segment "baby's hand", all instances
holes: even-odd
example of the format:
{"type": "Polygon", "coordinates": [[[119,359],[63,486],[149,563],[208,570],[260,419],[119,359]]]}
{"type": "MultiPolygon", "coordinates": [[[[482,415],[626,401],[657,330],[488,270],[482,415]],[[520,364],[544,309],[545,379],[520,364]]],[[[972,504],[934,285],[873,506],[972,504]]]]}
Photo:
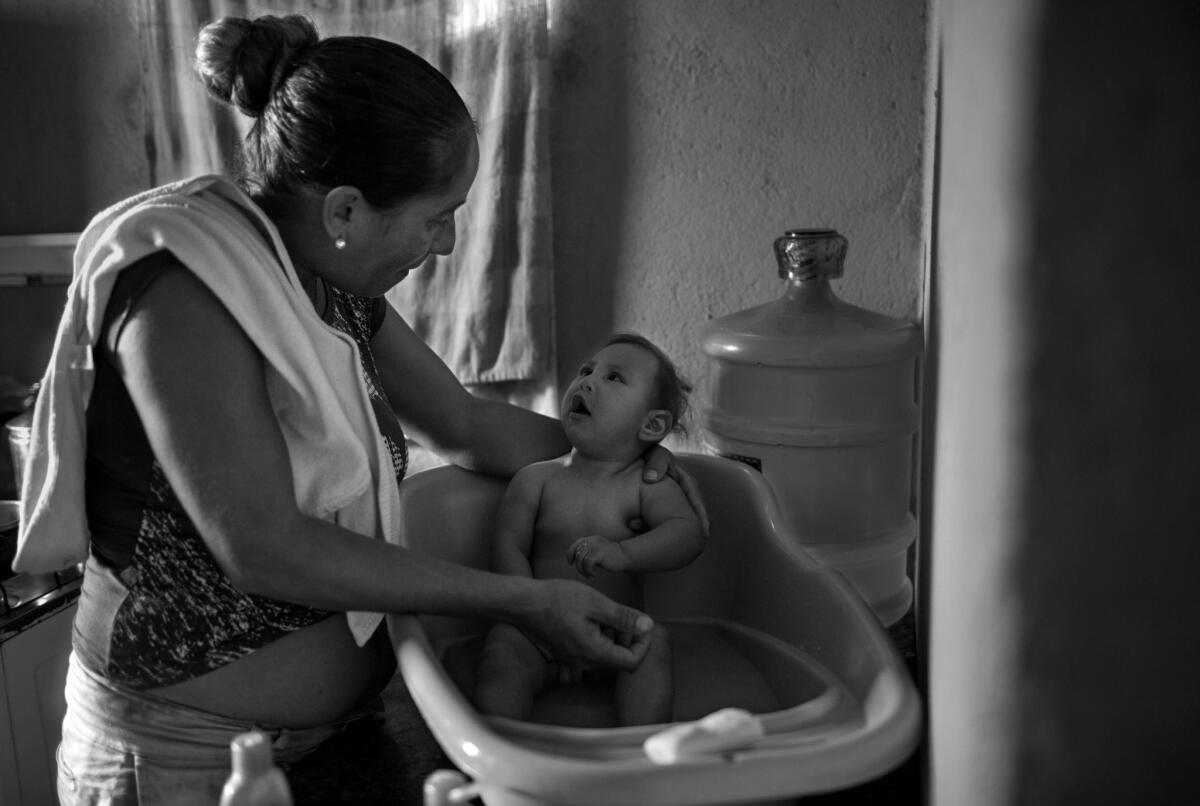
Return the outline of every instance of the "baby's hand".
{"type": "Polygon", "coordinates": [[[610,572],[622,572],[628,567],[629,561],[620,544],[597,535],[591,535],[576,540],[568,549],[567,560],[584,576],[589,578],[593,576],[596,569],[603,569],[610,572]]]}

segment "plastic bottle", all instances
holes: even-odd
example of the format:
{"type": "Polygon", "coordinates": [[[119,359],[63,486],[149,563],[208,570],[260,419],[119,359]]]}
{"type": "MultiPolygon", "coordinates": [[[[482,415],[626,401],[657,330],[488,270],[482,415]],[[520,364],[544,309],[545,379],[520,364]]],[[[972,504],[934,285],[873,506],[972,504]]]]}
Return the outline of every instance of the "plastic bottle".
{"type": "Polygon", "coordinates": [[[714,453],[748,463],[761,471],[773,488],[790,529],[813,558],[843,573],[887,626],[902,617],[912,602],[912,587],[907,575],[907,552],[917,533],[912,513],[912,450],[920,415],[916,402],[916,363],[924,343],[917,325],[860,308],[837,298],[829,281],[841,276],[848,241],[833,229],[791,229],[774,243],[779,274],[786,282],[780,299],[710,321],[702,334],[702,346],[712,363],[711,401],[703,416],[703,439],[714,453]]]}
{"type": "Polygon", "coordinates": [[[293,799],[288,782],[282,771],[274,765],[271,743],[263,732],[253,731],[240,734],[231,741],[232,771],[222,791],[220,806],[293,806],[293,799]]]}

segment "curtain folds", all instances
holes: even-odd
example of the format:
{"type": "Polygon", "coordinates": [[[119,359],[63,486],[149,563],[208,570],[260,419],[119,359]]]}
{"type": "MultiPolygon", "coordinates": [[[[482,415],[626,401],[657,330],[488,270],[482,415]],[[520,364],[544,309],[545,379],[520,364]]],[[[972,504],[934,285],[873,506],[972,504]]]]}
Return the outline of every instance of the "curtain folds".
{"type": "Polygon", "coordinates": [[[444,72],[459,90],[478,125],[480,150],[479,174],[465,206],[457,213],[458,243],[452,256],[432,258],[387,295],[389,300],[466,385],[493,385],[484,394],[508,399],[548,413],[553,411],[553,288],[548,120],[549,52],[547,0],[138,0],[147,92],[146,150],[156,184],[200,173],[230,173],[236,146],[249,126],[238,114],[208,99],[191,69],[196,35],[203,24],[221,16],[302,13],[312,18],[322,36],[346,34],[378,36],[406,45],[444,72]]]}

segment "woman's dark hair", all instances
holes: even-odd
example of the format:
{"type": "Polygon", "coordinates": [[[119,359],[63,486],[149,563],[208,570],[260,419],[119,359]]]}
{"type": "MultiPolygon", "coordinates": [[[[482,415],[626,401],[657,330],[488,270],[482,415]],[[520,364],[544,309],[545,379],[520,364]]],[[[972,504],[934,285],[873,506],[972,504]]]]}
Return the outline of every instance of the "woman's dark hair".
{"type": "Polygon", "coordinates": [[[386,210],[413,196],[439,191],[447,186],[465,159],[476,128],[464,103],[448,79],[422,58],[400,45],[379,38],[348,36],[320,38],[312,21],[304,16],[224,17],[202,28],[196,50],[196,69],[210,95],[255,119],[238,158],[238,181],[252,196],[291,196],[304,187],[326,189],[345,184],[357,187],[372,206],[386,210]]]}
{"type": "Polygon", "coordinates": [[[623,332],[611,335],[604,345],[629,344],[640,347],[650,352],[656,359],[658,367],[655,379],[655,406],[666,410],[672,415],[673,421],[672,430],[684,434],[688,433],[684,419],[688,410],[688,396],[694,387],[680,375],[674,363],[659,347],[643,336],[633,333],[623,332]]]}

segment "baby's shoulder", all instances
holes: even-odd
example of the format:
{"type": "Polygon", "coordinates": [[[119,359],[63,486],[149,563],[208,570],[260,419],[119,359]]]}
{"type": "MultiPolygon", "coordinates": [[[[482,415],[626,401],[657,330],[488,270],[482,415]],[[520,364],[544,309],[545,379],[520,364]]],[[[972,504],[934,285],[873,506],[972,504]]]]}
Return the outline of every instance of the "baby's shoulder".
{"type": "Polygon", "coordinates": [[[622,484],[632,487],[639,487],[645,482],[643,477],[645,466],[645,459],[639,456],[623,468],[618,476],[622,484]]]}
{"type": "Polygon", "coordinates": [[[549,459],[528,464],[521,468],[513,477],[512,482],[526,484],[542,484],[548,479],[562,472],[564,468],[561,459],[549,459]]]}
{"type": "Polygon", "coordinates": [[[654,482],[648,482],[643,479],[639,470],[637,475],[636,482],[639,493],[643,500],[649,500],[672,501],[686,498],[682,487],[676,479],[669,475],[654,482]]]}

